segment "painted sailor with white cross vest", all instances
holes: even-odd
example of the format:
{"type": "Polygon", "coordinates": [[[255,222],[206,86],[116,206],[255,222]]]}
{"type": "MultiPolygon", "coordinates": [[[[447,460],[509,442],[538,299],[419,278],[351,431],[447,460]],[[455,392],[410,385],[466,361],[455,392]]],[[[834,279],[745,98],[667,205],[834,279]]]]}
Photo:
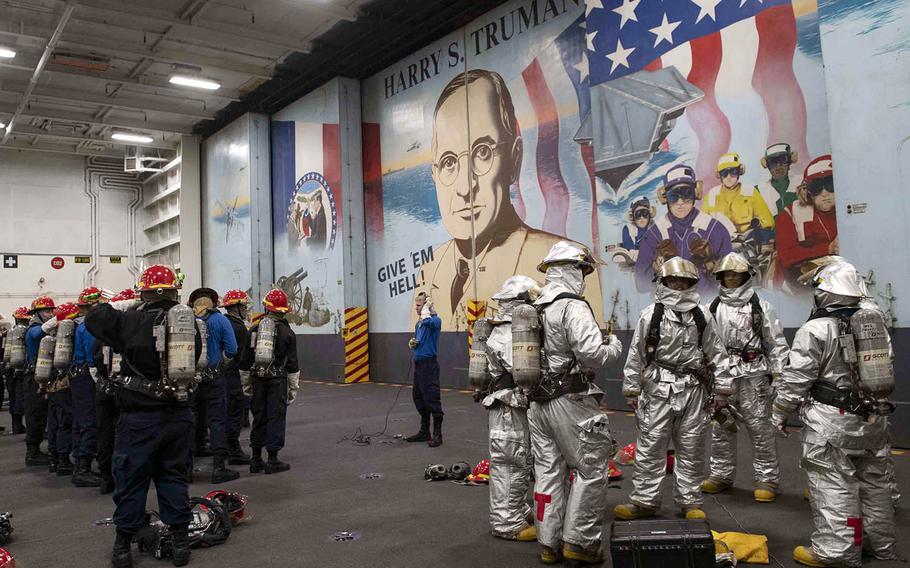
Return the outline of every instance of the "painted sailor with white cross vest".
{"type": "Polygon", "coordinates": [[[596,260],[584,246],[562,240],[553,246],[537,270],[546,273],[545,285],[533,306],[517,306],[513,312],[513,372],[532,402],[528,415],[536,480],[534,491],[537,537],[541,545],[541,561],[546,564],[558,563],[561,556],[579,563],[598,564],[602,562],[602,534],[608,476],[607,463],[613,452],[608,419],[598,406],[603,391],[593,383],[593,369],[618,361],[623,347],[614,335],[601,333],[591,307],[584,301],[585,277],[594,272],[596,260]],[[528,372],[527,365],[537,362],[539,373],[528,372]],[[518,333],[529,325],[528,337],[520,339],[518,333]],[[574,470],[574,480],[569,484],[569,470],[574,470]],[[533,341],[538,342],[539,351],[534,349],[533,341]]]}
{"type": "Polygon", "coordinates": [[[712,427],[712,448],[709,477],[701,487],[705,493],[717,493],[733,487],[737,454],[737,424],[745,427],[752,445],[755,488],[754,499],[760,502],[770,502],[776,499],[780,478],[775,435],[770,420],[771,388],[772,378],[778,380],[787,361],[789,350],[776,310],[766,299],[759,297],[753,286],[753,271],[746,258],[738,253],[729,253],[715,267],[715,274],[720,282],[719,296],[712,302],[710,309],[717,325],[717,332],[726,348],[733,391],[728,400],[729,407],[736,410],[724,421],[715,420],[712,427]]]}
{"type": "Polygon", "coordinates": [[[637,437],[633,487],[629,503],[617,505],[613,511],[617,518],[629,520],[655,515],[660,506],[660,487],[666,473],[666,450],[671,440],[675,449],[674,497],[678,508],[689,519],[705,519],[701,486],[705,478],[705,433],[712,411],[726,405],[726,399],[732,392],[726,366],[726,355],[708,307],[701,305],[697,291],[698,271],[692,262],[674,256],[660,267],[655,303],[645,308],[635,329],[624,371],[623,394],[635,411],[639,433],[637,437]]]}

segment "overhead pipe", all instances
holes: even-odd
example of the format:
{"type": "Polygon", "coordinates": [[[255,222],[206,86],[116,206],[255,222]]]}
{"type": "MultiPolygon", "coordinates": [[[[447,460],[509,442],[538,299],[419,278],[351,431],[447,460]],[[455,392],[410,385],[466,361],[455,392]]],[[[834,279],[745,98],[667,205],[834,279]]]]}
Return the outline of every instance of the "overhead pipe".
{"type": "Polygon", "coordinates": [[[28,85],[20,100],[18,105],[7,125],[7,127],[0,142],[0,144],[5,144],[17,121],[27,107],[29,99],[33,92],[63,33],[63,31],[77,5],[77,0],[69,0],[66,5],[62,15],[33,72],[28,85]]]}

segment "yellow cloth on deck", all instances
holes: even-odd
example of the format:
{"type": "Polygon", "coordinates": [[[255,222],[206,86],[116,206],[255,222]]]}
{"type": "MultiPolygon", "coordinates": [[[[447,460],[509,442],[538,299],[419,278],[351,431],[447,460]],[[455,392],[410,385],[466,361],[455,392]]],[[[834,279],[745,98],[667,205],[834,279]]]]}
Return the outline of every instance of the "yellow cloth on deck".
{"type": "Polygon", "coordinates": [[[739,562],[769,564],[769,553],[767,543],[767,537],[763,535],[759,535],[734,532],[728,532],[720,533],[712,531],[715,542],[715,553],[723,553],[729,550],[733,552],[739,562]]]}

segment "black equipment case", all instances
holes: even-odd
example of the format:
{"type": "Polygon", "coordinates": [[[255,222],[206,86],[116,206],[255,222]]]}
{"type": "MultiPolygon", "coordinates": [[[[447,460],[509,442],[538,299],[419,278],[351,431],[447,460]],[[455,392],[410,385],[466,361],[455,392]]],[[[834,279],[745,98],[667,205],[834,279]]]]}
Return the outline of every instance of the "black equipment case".
{"type": "Polygon", "coordinates": [[[706,520],[637,520],[625,522],[613,522],[611,526],[611,554],[614,568],[713,568],[715,564],[715,549],[713,537],[706,520]]]}

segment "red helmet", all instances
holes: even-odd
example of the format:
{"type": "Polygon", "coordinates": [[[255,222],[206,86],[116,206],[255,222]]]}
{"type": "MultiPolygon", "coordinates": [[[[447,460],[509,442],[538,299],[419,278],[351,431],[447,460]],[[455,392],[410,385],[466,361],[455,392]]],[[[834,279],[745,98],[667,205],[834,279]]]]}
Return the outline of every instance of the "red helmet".
{"type": "Polygon", "coordinates": [[[617,461],[622,465],[627,465],[634,464],[635,461],[636,445],[634,442],[624,446],[617,456],[617,461]]]}
{"type": "Polygon", "coordinates": [[[248,499],[248,497],[239,493],[222,490],[214,490],[205,495],[205,498],[220,504],[227,510],[231,518],[232,525],[237,525],[249,519],[246,513],[245,509],[248,499]]]}
{"type": "Polygon", "coordinates": [[[31,307],[28,314],[32,314],[42,309],[54,309],[55,305],[54,300],[48,296],[39,296],[31,303],[31,307]]]}
{"type": "Polygon", "coordinates": [[[110,299],[113,301],[119,301],[124,300],[137,299],[138,295],[133,288],[128,288],[123,290],[110,299]]]}
{"type": "Polygon", "coordinates": [[[475,466],[471,474],[467,476],[468,480],[474,483],[488,483],[490,478],[490,463],[488,459],[483,459],[475,466]]]}
{"type": "Polygon", "coordinates": [[[820,156],[811,161],[806,167],[804,173],[804,182],[807,183],[816,179],[827,177],[831,177],[833,174],[832,156],[829,154],[820,156]]]}
{"type": "Polygon", "coordinates": [[[249,298],[244,291],[237,289],[227,291],[222,300],[221,306],[225,307],[238,304],[249,304],[249,298]]]}
{"type": "Polygon", "coordinates": [[[11,553],[4,548],[0,548],[0,568],[16,568],[16,563],[15,559],[11,553]]]}
{"type": "Polygon", "coordinates": [[[30,319],[29,312],[29,308],[26,306],[21,306],[14,311],[13,316],[14,319],[30,319]]]}
{"type": "Polygon", "coordinates": [[[102,301],[102,290],[96,287],[86,287],[80,294],[77,300],[76,304],[82,306],[93,305],[102,301]]]}
{"type": "Polygon", "coordinates": [[[73,302],[67,302],[55,307],[54,314],[58,322],[68,319],[73,319],[79,315],[79,310],[77,304],[73,302]]]}
{"type": "Polygon", "coordinates": [[[150,291],[166,289],[178,289],[179,285],[178,278],[175,272],[170,268],[164,265],[152,265],[144,271],[141,276],[137,286],[140,291],[150,291]]]}
{"type": "Polygon", "coordinates": [[[288,299],[286,293],[280,289],[276,288],[269,291],[263,299],[263,304],[268,311],[274,312],[285,313],[289,311],[288,299]]]}

